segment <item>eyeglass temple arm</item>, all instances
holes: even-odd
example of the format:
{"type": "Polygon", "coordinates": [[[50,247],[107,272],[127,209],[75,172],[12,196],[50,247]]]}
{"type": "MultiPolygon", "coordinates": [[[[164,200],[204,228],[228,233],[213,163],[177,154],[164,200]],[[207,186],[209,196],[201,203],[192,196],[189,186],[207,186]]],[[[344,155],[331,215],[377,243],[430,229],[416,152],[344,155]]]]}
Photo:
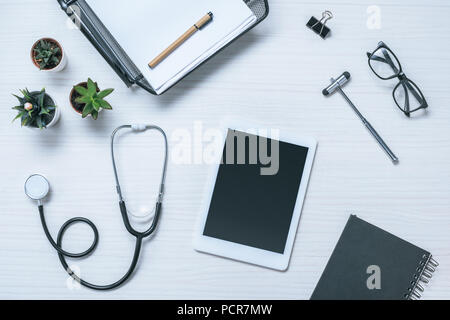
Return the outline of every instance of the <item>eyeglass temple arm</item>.
{"type": "Polygon", "coordinates": [[[410,90],[416,99],[422,104],[426,104],[426,101],[409,82],[410,81],[404,81],[409,90],[410,90]]]}
{"type": "Polygon", "coordinates": [[[408,84],[410,86],[407,82],[408,81],[402,81],[401,84],[403,86],[405,93],[405,112],[408,113],[410,112],[410,108],[409,95],[407,88],[408,84]]]}
{"type": "Polygon", "coordinates": [[[382,50],[383,54],[388,64],[391,66],[395,73],[398,73],[400,71],[395,65],[388,53],[387,50],[383,49],[382,50]]]}
{"type": "Polygon", "coordinates": [[[388,63],[385,59],[379,56],[378,56],[373,53],[367,52],[367,56],[372,60],[379,61],[384,63],[388,63]]]}

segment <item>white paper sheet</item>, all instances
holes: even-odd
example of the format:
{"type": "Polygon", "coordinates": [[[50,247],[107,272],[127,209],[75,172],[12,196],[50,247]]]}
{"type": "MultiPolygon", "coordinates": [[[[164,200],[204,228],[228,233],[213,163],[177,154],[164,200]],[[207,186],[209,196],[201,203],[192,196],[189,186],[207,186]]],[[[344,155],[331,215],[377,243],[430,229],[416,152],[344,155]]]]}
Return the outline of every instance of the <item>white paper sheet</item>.
{"type": "Polygon", "coordinates": [[[191,1],[179,0],[87,0],[87,2],[148,80],[157,93],[163,92],[185,75],[256,22],[256,17],[242,0],[195,0],[191,1]],[[213,21],[203,29],[196,33],[154,69],[148,68],[148,63],[152,60],[208,12],[212,12],[214,16],[213,21]]]}

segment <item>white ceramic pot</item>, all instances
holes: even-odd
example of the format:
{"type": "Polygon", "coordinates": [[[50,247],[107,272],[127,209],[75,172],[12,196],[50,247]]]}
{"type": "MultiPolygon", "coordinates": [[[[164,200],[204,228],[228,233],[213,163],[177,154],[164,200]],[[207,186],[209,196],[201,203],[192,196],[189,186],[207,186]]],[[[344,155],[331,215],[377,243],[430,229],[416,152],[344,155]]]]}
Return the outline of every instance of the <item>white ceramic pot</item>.
{"type": "Polygon", "coordinates": [[[56,107],[54,116],[52,120],[46,127],[47,128],[53,127],[59,120],[60,118],[61,113],[60,109],[56,104],[55,102],[56,107]]]}
{"type": "Polygon", "coordinates": [[[59,42],[51,38],[41,38],[33,44],[30,55],[33,63],[40,71],[47,72],[59,72],[63,70],[66,67],[68,60],[65,50],[59,42]],[[44,40],[45,40],[54,42],[60,49],[62,53],[62,57],[59,64],[55,67],[51,69],[44,69],[40,70],[40,68],[34,58],[34,49],[39,42],[39,41],[44,40]]]}
{"type": "MultiPolygon", "coordinates": [[[[46,125],[46,127],[47,129],[53,127],[59,120],[61,115],[60,106],[59,108],[56,102],[51,96],[47,94],[48,98],[49,96],[51,100],[52,99],[53,102],[56,107],[54,116],[50,123],[46,125]]],[[[41,130],[40,128],[34,127],[27,127],[36,130],[41,130]]]]}

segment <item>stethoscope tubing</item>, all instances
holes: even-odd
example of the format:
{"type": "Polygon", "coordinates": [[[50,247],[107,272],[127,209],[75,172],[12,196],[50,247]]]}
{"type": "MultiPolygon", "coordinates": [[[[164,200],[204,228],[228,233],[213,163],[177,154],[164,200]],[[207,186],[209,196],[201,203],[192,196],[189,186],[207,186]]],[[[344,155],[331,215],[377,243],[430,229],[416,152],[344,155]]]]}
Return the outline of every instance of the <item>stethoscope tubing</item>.
{"type": "Polygon", "coordinates": [[[119,206],[124,224],[128,232],[136,238],[135,248],[132,261],[127,271],[122,278],[115,282],[107,285],[101,285],[93,284],[82,279],[70,268],[65,257],[74,258],[81,258],[89,255],[96,249],[99,239],[99,235],[98,230],[94,223],[87,218],[79,217],[71,218],[62,225],[58,233],[56,243],[53,239],[49,231],[45,218],[43,205],[40,201],[38,205],[40,218],[46,237],[57,252],[62,266],[71,277],[82,285],[94,290],[111,290],[120,286],[128,280],[133,273],[137,265],[139,258],[142,245],[143,239],[152,235],[156,229],[160,218],[162,205],[168,158],[168,144],[167,137],[163,129],[154,125],[137,126],[136,128],[131,125],[124,125],[115,129],[111,136],[111,154],[113,167],[116,183],[116,189],[119,196],[119,206]],[[145,232],[140,232],[134,229],[129,220],[125,202],[123,199],[120,186],[114,151],[114,141],[118,130],[129,128],[134,131],[157,130],[163,135],[165,147],[165,156],[158,198],[155,207],[155,214],[150,227],[145,232]],[[90,247],[82,253],[72,253],[62,249],[63,239],[65,233],[74,223],[86,223],[92,230],[94,235],[94,239],[90,247]]]}
{"type": "MultiPolygon", "coordinates": [[[[165,131],[161,128],[157,126],[153,125],[146,125],[136,130],[132,130],[135,131],[156,130],[156,131],[160,132],[164,139],[165,149],[164,160],[161,179],[158,200],[162,200],[162,196],[164,192],[164,188],[166,176],[168,160],[168,140],[165,131]]],[[[131,129],[134,127],[131,125],[123,125],[116,128],[111,135],[111,156],[116,184],[116,189],[121,201],[123,199],[118,173],[117,167],[115,159],[114,144],[116,134],[121,130],[126,128],[131,129]]]]}

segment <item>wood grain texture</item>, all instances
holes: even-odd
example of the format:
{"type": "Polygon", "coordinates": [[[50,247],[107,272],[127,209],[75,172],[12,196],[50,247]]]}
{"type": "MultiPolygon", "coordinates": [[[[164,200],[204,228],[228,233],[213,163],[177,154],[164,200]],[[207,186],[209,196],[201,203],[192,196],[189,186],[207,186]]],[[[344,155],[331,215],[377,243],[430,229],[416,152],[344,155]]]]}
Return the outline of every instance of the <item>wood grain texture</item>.
{"type": "MultiPolygon", "coordinates": [[[[0,27],[2,74],[0,78],[0,139],[1,156],[0,183],[0,298],[7,299],[206,299],[309,299],[349,215],[354,214],[432,252],[441,265],[424,294],[424,299],[450,299],[450,97],[448,84],[450,29],[447,19],[450,14],[450,3],[446,0],[376,0],[381,12],[381,29],[367,29],[367,8],[374,3],[368,0],[324,1],[272,0],[268,19],[244,36],[163,96],[154,97],[139,89],[128,89],[79,31],[67,28],[65,16],[54,0],[3,0],[0,27]],[[167,130],[173,146],[177,130],[194,131],[195,124],[201,123],[205,129],[217,127],[222,119],[233,115],[298,135],[313,136],[320,142],[288,272],[279,272],[195,252],[191,245],[209,171],[206,165],[169,163],[162,220],[157,235],[144,243],[141,261],[133,279],[120,289],[102,293],[66,287],[67,276],[43,233],[35,204],[27,200],[23,192],[24,179],[34,171],[46,174],[54,190],[46,205],[48,223],[53,235],[68,218],[81,215],[92,219],[100,230],[100,243],[94,254],[85,260],[71,262],[89,282],[106,283],[114,281],[126,271],[132,255],[133,240],[125,231],[119,214],[109,153],[109,136],[114,127],[125,123],[146,122],[158,124],[167,130]],[[382,39],[398,54],[408,76],[422,88],[431,107],[423,117],[408,119],[396,109],[391,94],[395,82],[378,80],[369,70],[365,53],[373,49],[382,39]],[[39,89],[44,86],[63,110],[60,123],[49,131],[37,132],[12,124],[14,99],[11,95],[22,88],[39,89]],[[117,88],[109,99],[115,110],[102,112],[98,121],[82,119],[71,110],[68,99],[71,86],[90,77],[104,87],[117,88]],[[352,73],[352,80],[344,89],[400,158],[399,166],[392,165],[340,96],[324,98],[321,93],[331,77],[336,77],[344,71],[352,73]],[[36,38],[49,36],[61,41],[69,57],[68,67],[62,73],[46,74],[37,71],[30,61],[29,51],[36,38]],[[328,23],[333,33],[326,41],[304,26],[312,14],[318,17],[327,8],[336,17],[328,23]]],[[[120,142],[120,165],[124,188],[132,205],[153,203],[160,171],[159,140],[149,135],[124,137],[120,142]]],[[[89,245],[91,236],[87,228],[78,225],[67,233],[64,248],[80,251],[89,245]]]]}

